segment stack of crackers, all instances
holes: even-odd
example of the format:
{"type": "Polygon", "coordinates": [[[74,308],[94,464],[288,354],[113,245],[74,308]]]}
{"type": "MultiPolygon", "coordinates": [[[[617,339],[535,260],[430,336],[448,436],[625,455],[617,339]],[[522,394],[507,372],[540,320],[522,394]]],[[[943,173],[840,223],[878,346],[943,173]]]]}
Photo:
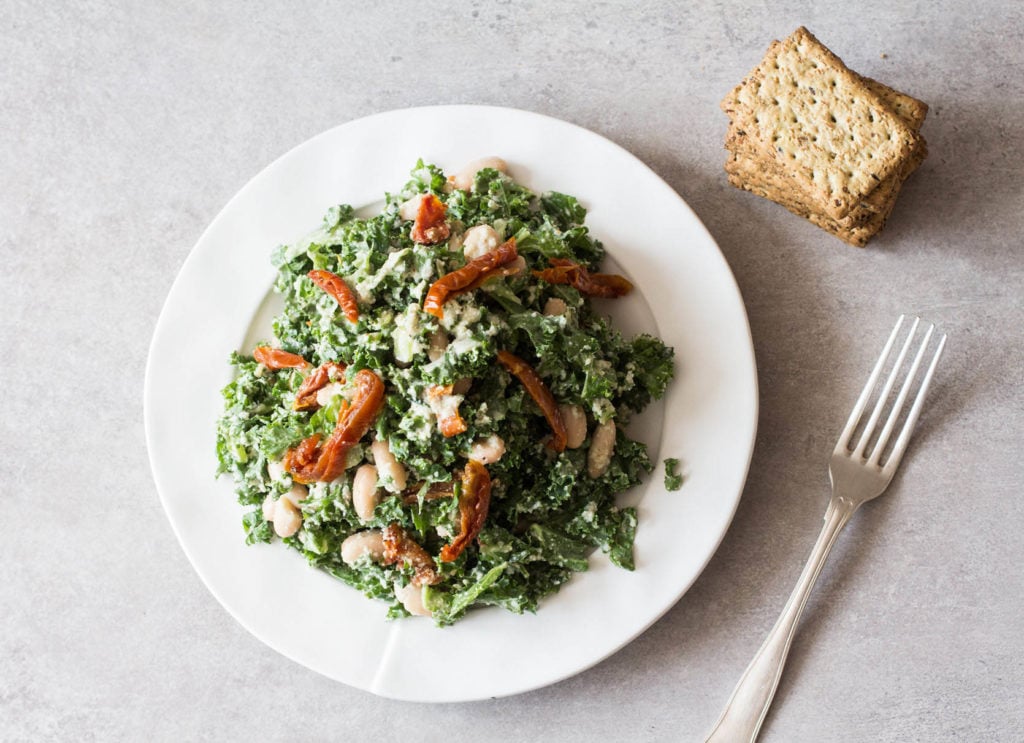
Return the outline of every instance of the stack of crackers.
{"type": "Polygon", "coordinates": [[[919,131],[928,110],[927,104],[852,71],[802,26],[782,42],[773,41],[762,61],[720,104],[731,120],[725,144],[730,156],[725,167],[732,185],[770,199],[852,245],[863,247],[885,225],[904,181],[927,156],[926,144],[919,131]]]}

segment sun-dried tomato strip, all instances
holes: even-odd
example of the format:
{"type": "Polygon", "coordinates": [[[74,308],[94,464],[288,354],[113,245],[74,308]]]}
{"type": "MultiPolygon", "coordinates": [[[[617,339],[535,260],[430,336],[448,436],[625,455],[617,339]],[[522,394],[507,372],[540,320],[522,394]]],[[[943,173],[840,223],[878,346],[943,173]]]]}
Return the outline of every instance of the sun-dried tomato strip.
{"type": "Polygon", "coordinates": [[[457,404],[453,405],[443,398],[452,397],[453,385],[431,385],[427,390],[427,399],[435,413],[439,430],[447,438],[462,433],[467,430],[467,425],[461,416],[457,404]]]}
{"type": "Polygon", "coordinates": [[[526,267],[526,261],[520,256],[518,256],[510,262],[486,274],[482,275],[466,288],[466,291],[474,290],[492,279],[517,275],[524,271],[526,267]]]}
{"type": "Polygon", "coordinates": [[[384,546],[383,563],[387,565],[401,563],[411,566],[415,572],[411,582],[414,586],[431,585],[438,583],[441,579],[437,572],[434,560],[427,551],[414,540],[402,527],[395,523],[391,523],[382,530],[382,535],[384,546]]]}
{"type": "Polygon", "coordinates": [[[523,384],[527,391],[540,408],[548,421],[552,431],[552,437],[546,446],[557,452],[563,451],[567,443],[567,435],[565,425],[557,404],[552,394],[540,377],[527,363],[515,355],[503,350],[497,353],[499,362],[514,376],[523,384]]]}
{"type": "Polygon", "coordinates": [[[480,533],[488,514],[491,490],[491,479],[485,466],[476,460],[469,460],[462,474],[462,488],[459,496],[460,530],[455,539],[441,550],[440,559],[445,562],[450,562],[456,559],[463,551],[480,533]]]}
{"type": "Polygon", "coordinates": [[[446,206],[433,194],[423,194],[418,207],[413,228],[410,236],[413,241],[420,244],[431,245],[445,240],[450,235],[450,226],[445,222],[446,212],[446,206]]]}
{"type": "Polygon", "coordinates": [[[309,374],[304,380],[296,394],[295,402],[293,406],[295,410],[311,410],[320,407],[317,397],[317,393],[332,381],[344,382],[344,372],[347,366],[334,362],[326,362],[309,374]]]}
{"type": "Polygon", "coordinates": [[[293,472],[315,467],[320,451],[319,443],[322,437],[318,432],[305,439],[296,446],[285,453],[282,463],[286,471],[293,472]]]}
{"type": "MultiPolygon", "coordinates": [[[[454,482],[435,482],[428,485],[422,496],[423,502],[428,501],[451,497],[454,492],[454,482]]],[[[416,483],[402,491],[402,500],[405,505],[413,505],[418,503],[420,499],[420,492],[424,487],[424,482],[416,483]]]]}
{"type": "Polygon", "coordinates": [[[284,462],[285,469],[290,472],[295,480],[302,483],[334,481],[344,470],[347,453],[366,433],[376,418],[384,402],[384,385],[379,376],[367,369],[361,369],[355,376],[355,393],[349,405],[342,405],[334,431],[321,446],[317,446],[318,441],[311,444],[312,436],[285,454],[284,462]],[[310,453],[310,446],[316,451],[315,460],[310,453]]]}
{"type": "Polygon", "coordinates": [[[632,290],[633,286],[629,281],[622,276],[617,274],[591,273],[583,266],[567,259],[554,258],[550,260],[551,268],[532,272],[534,276],[553,284],[569,284],[586,296],[609,298],[615,298],[623,296],[632,290]]]}
{"type": "Polygon", "coordinates": [[[440,319],[444,319],[443,306],[448,299],[477,287],[485,280],[518,257],[514,236],[495,249],[467,263],[464,267],[443,276],[431,286],[425,298],[423,307],[426,312],[440,319]]]}
{"type": "Polygon", "coordinates": [[[332,297],[340,306],[346,319],[354,323],[358,321],[359,311],[355,295],[351,289],[342,278],[331,272],[322,270],[311,270],[307,275],[316,285],[332,297]]]}
{"type": "Polygon", "coordinates": [[[308,362],[299,355],[266,346],[259,346],[254,349],[253,355],[255,359],[269,369],[274,370],[278,370],[286,368],[303,368],[308,366],[308,362]]]}

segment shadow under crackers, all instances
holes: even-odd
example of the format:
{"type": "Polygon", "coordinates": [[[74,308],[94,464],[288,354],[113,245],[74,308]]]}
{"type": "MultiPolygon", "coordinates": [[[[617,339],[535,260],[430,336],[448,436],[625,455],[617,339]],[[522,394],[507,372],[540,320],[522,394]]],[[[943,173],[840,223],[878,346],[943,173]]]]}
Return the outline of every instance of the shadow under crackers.
{"type": "Polygon", "coordinates": [[[887,235],[895,241],[909,235],[926,244],[950,246],[960,254],[982,242],[978,236],[987,235],[996,239],[1006,224],[1019,224],[1022,201],[1024,197],[1024,181],[1020,177],[1019,163],[1024,156],[1024,118],[1006,115],[1004,106],[993,105],[987,110],[953,99],[939,99],[933,102],[922,131],[928,143],[929,156],[905,184],[881,238],[887,235]]]}

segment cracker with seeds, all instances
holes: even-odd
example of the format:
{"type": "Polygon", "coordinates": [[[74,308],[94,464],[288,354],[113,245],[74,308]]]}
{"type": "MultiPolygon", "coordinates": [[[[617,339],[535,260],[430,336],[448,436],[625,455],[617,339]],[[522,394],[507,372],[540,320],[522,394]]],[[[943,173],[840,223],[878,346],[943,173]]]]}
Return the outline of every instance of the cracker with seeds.
{"type": "Polygon", "coordinates": [[[770,196],[764,187],[759,185],[757,181],[729,172],[729,182],[736,187],[775,201],[793,213],[810,221],[820,228],[825,230],[851,245],[862,247],[883,228],[895,205],[897,195],[903,183],[917,168],[927,155],[927,148],[922,138],[921,144],[908,161],[896,182],[892,198],[884,207],[861,222],[851,224],[844,220],[835,220],[807,209],[791,201],[779,200],[770,196]]]}
{"type": "MultiPolygon", "coordinates": [[[[759,194],[779,203],[790,204],[809,212],[815,210],[815,205],[805,198],[802,191],[793,188],[790,177],[775,160],[767,161],[759,158],[757,152],[735,134],[736,124],[731,123],[726,146],[733,153],[725,167],[727,172],[759,187],[759,194]]],[[[919,165],[919,161],[907,171],[906,166],[882,182],[845,217],[837,221],[841,227],[848,228],[867,222],[875,214],[887,210],[890,201],[896,198],[903,180],[919,165]]],[[[927,104],[869,78],[861,77],[865,85],[916,134],[922,125],[928,110],[927,104]]],[[[907,162],[915,158],[923,146],[923,137],[907,162]]]]}
{"type": "Polygon", "coordinates": [[[927,104],[907,94],[903,93],[869,77],[857,75],[860,79],[889,109],[906,123],[914,132],[918,132],[923,124],[929,109],[927,104]]]}
{"type": "MultiPolygon", "coordinates": [[[[853,74],[895,114],[905,121],[912,130],[918,131],[923,124],[929,109],[927,104],[907,94],[903,93],[867,76],[861,76],[851,70],[853,74]]],[[[720,106],[726,113],[731,115],[731,107],[742,85],[734,89],[731,94],[722,100],[720,106]]],[[[769,53],[777,53],[782,43],[776,40],[769,45],[769,53]]]]}
{"type": "MultiPolygon", "coordinates": [[[[864,247],[871,238],[883,227],[888,214],[876,214],[870,221],[851,227],[842,227],[834,220],[812,212],[810,213],[794,205],[787,203],[778,202],[792,213],[809,221],[813,224],[846,242],[857,247],[864,247]]],[[[768,198],[756,185],[743,180],[739,176],[729,175],[729,183],[737,188],[768,198]]]]}
{"type": "MultiPolygon", "coordinates": [[[[745,189],[789,208],[808,213],[818,213],[796,193],[786,187],[786,175],[769,163],[762,163],[734,152],[725,165],[726,172],[732,176],[730,183],[736,181],[754,187],[745,189]]],[[[922,136],[918,145],[899,173],[888,178],[846,217],[833,221],[841,228],[852,228],[869,222],[876,214],[888,211],[897,197],[904,181],[920,164],[927,152],[926,144],[922,136]]]]}
{"type": "Polygon", "coordinates": [[[793,188],[815,212],[837,220],[845,217],[886,179],[899,173],[917,145],[918,137],[907,124],[881,102],[876,93],[802,26],[784,41],[774,44],[757,68],[727,97],[722,106],[736,124],[732,147],[747,146],[766,162],[773,162],[791,176],[793,188]]]}

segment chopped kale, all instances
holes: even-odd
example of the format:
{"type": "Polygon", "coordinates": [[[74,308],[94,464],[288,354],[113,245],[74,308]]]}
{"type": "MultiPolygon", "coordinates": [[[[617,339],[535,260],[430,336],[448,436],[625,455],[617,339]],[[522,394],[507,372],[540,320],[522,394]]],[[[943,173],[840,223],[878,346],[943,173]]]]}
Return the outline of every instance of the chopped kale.
{"type": "Polygon", "coordinates": [[[680,463],[678,459],[674,458],[666,458],[664,461],[664,471],[665,469],[664,484],[667,491],[677,491],[682,487],[683,481],[683,476],[677,472],[680,463]]]}
{"type": "MultiPolygon", "coordinates": [[[[405,564],[385,565],[364,557],[349,565],[341,557],[341,544],[354,533],[398,522],[432,556],[460,531],[459,478],[474,443],[500,436],[505,454],[486,466],[493,484],[489,512],[477,539],[452,562],[437,562],[438,583],[422,588],[422,601],[439,626],[455,622],[474,606],[499,606],[516,613],[531,612],[601,551],[616,565],[632,570],[637,511],[617,506],[617,495],[639,484],[652,469],[646,448],[622,430],[629,417],[663,395],[673,374],[673,350],[649,335],[626,339],[574,287],[546,283],[527,271],[494,279],[445,303],[442,320],[422,310],[428,289],[440,276],[463,267],[468,260],[458,246],[467,228],[487,223],[502,240],[515,236],[519,253],[530,267],[545,268],[551,259],[569,259],[597,271],[605,250],[584,225],[586,211],[575,197],[553,192],[538,196],[495,169],[480,170],[470,191],[452,190],[440,168],[420,161],[402,190],[387,196],[380,214],[363,219],[348,204],[329,208],[319,229],[296,244],[276,248],[271,255],[285,309],[274,319],[272,344],[302,356],[314,368],[330,360],[346,366],[344,374],[318,393],[318,405],[296,409],[296,395],[310,369],[269,370],[247,354],[232,354],[235,377],[223,390],[224,410],[215,430],[218,471],[234,478],[247,543],[274,541],[274,527],[262,510],[296,486],[280,460],[311,435],[329,438],[345,408],[356,372],[369,368],[385,382],[385,402],[365,438],[348,452],[345,472],[332,483],[310,483],[301,504],[302,526],[282,543],[302,553],[308,562],[369,596],[389,602],[388,617],[407,616],[394,591],[409,585],[414,573],[405,564]],[[551,426],[531,395],[495,360],[498,350],[508,350],[531,365],[560,404],[581,406],[589,430],[581,446],[555,453],[547,447],[551,426]],[[352,499],[353,476],[360,465],[374,461],[369,443],[383,440],[406,471],[409,490],[402,496],[384,476],[377,482],[382,499],[368,519],[360,518],[352,499]],[[445,204],[452,235],[434,246],[413,243],[402,203],[422,193],[432,193],[445,204]],[[348,321],[336,301],[306,276],[314,268],[338,274],[354,292],[359,308],[358,322],[348,321]],[[588,457],[594,426],[613,418],[620,424],[610,462],[596,478],[588,473],[588,457]],[[462,433],[443,436],[430,391],[447,388],[465,426],[462,433]],[[454,484],[449,495],[425,497],[432,484],[454,484]],[[562,314],[544,314],[550,299],[565,304],[562,314]]],[[[678,489],[677,460],[666,460],[666,488],[678,489]]]]}

